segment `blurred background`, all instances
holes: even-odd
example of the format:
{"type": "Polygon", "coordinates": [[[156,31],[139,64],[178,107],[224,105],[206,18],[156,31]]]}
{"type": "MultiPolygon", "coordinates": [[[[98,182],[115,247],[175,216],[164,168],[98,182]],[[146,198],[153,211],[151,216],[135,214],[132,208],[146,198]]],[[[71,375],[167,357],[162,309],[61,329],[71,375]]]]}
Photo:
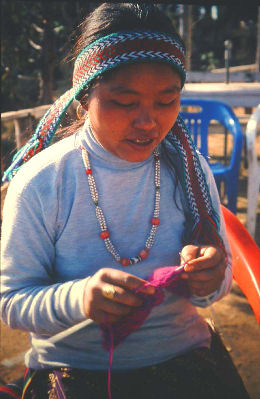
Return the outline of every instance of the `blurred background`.
{"type": "MultiPolygon", "coordinates": [[[[1,166],[2,172],[9,166],[14,152],[21,147],[31,134],[39,119],[53,101],[71,87],[73,64],[69,58],[65,58],[77,39],[77,33],[73,33],[84,17],[100,3],[83,0],[67,1],[41,1],[1,0],[1,61],[2,127],[1,166]]],[[[168,15],[185,42],[186,48],[188,77],[183,93],[184,97],[212,98],[228,102],[238,117],[244,133],[249,119],[260,100],[260,6],[255,2],[246,1],[231,5],[198,5],[159,3],[158,7],[168,15]]],[[[249,392],[252,399],[260,399],[260,355],[259,351],[260,333],[250,306],[235,282],[231,294],[215,306],[215,313],[223,335],[231,349],[231,354],[249,392]]],[[[27,333],[9,330],[6,326],[1,325],[1,340],[0,385],[21,376],[24,369],[23,355],[29,344],[27,333]]],[[[246,226],[248,166],[245,145],[240,170],[237,204],[237,217],[246,226]]],[[[220,134],[214,134],[209,148],[212,156],[223,157],[223,141],[220,134]]],[[[260,246],[260,201],[258,201],[255,238],[256,243],[260,246]]],[[[260,155],[260,134],[255,139],[255,146],[259,161],[260,155]]],[[[6,189],[6,184],[1,187],[1,210],[3,205],[6,189]]],[[[221,198],[225,204],[225,192],[221,198]]],[[[207,309],[205,317],[210,315],[207,309]]],[[[217,132],[216,125],[212,129],[217,132]]],[[[224,148],[229,152],[233,150],[224,148]]]]}
{"type": "MultiPolygon", "coordinates": [[[[71,2],[67,1],[33,1],[1,0],[1,39],[2,96],[4,100],[2,104],[2,112],[27,108],[51,103],[58,94],[71,86],[72,63],[62,62],[73,41],[70,36],[86,14],[94,8],[98,3],[79,0],[71,2]]],[[[186,43],[187,55],[187,71],[214,71],[225,66],[224,52],[226,39],[230,41],[232,46],[230,60],[230,67],[244,66],[238,70],[246,71],[245,78],[248,82],[254,80],[253,71],[259,72],[260,46],[259,6],[250,4],[225,6],[226,5],[214,6],[157,4],[160,8],[166,12],[186,43]]]]}
{"type": "MultiPolygon", "coordinates": [[[[99,2],[87,2],[83,0],[71,1],[41,1],[1,0],[1,60],[2,80],[1,84],[2,98],[2,113],[30,108],[50,104],[70,87],[73,67],[73,62],[65,58],[77,38],[77,34],[71,34],[82,20],[86,14],[95,8],[99,2]]],[[[237,81],[252,82],[259,81],[260,45],[260,6],[237,3],[241,5],[215,5],[157,4],[160,8],[168,14],[176,28],[185,41],[186,47],[188,78],[187,82],[228,82],[237,81]]],[[[27,130],[35,126],[34,116],[32,112],[31,118],[19,121],[21,128],[20,138],[14,137],[13,123],[4,123],[2,139],[2,170],[10,163],[11,155],[15,142],[19,139],[18,148],[24,141],[27,130]]],[[[243,113],[251,114],[252,108],[245,105],[243,113]]],[[[1,121],[8,122],[7,118],[1,121]]]]}
{"type": "MultiPolygon", "coordinates": [[[[1,0],[1,71],[2,113],[21,110],[27,110],[50,104],[71,86],[73,64],[69,58],[65,59],[76,40],[77,33],[71,34],[87,14],[101,2],[87,2],[83,0],[72,1],[41,1],[1,0]]],[[[213,5],[157,4],[168,15],[185,42],[187,59],[188,83],[210,83],[255,82],[259,81],[260,47],[260,6],[238,2],[238,5],[213,5]]],[[[39,118],[47,108],[43,107],[36,115],[36,110],[22,114],[10,114],[2,117],[2,149],[1,166],[3,172],[10,163],[14,150],[22,145],[31,133],[39,118]]],[[[240,97],[240,103],[244,105],[236,110],[245,125],[252,110],[251,103],[243,100],[241,93],[233,93],[240,97]]]]}

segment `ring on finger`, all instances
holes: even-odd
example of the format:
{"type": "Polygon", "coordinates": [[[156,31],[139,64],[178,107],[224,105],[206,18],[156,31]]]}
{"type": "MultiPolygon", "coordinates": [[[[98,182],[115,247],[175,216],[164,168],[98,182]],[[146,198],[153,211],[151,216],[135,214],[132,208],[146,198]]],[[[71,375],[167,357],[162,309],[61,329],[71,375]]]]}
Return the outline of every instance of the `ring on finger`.
{"type": "Polygon", "coordinates": [[[113,285],[106,285],[102,287],[102,295],[107,298],[112,300],[113,299],[114,299],[116,292],[116,291],[113,285]]]}

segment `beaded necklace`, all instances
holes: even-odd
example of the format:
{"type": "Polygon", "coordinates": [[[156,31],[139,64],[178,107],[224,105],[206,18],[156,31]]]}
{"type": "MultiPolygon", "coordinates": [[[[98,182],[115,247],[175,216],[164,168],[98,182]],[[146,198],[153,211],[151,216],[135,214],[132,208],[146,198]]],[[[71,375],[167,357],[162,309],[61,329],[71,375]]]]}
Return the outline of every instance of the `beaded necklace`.
{"type": "Polygon", "coordinates": [[[117,250],[113,244],[110,239],[110,235],[103,212],[98,202],[98,193],[89,158],[89,154],[85,147],[81,145],[82,156],[88,181],[91,197],[95,206],[96,216],[100,226],[101,232],[99,235],[102,240],[103,240],[108,251],[111,253],[115,260],[123,266],[133,265],[147,258],[150,250],[153,246],[157,229],[160,223],[159,215],[160,207],[160,161],[159,152],[157,148],[155,149],[153,153],[155,164],[155,173],[154,177],[155,189],[155,195],[153,216],[150,222],[152,226],[148,237],[145,244],[145,248],[141,250],[137,256],[131,257],[121,257],[117,250]]]}
{"type": "MultiPolygon", "coordinates": [[[[184,48],[174,37],[166,33],[146,31],[134,31],[128,32],[124,31],[110,34],[97,40],[85,48],[78,56],[76,60],[73,75],[73,86],[56,101],[41,119],[33,136],[15,155],[11,165],[4,174],[3,181],[11,180],[21,166],[37,153],[50,145],[63,116],[74,99],[80,100],[81,96],[90,86],[99,75],[122,66],[139,62],[162,62],[173,66],[179,72],[183,88],[186,77],[184,48]]],[[[222,238],[219,234],[219,217],[213,206],[207,184],[195,146],[185,125],[179,115],[177,120],[165,138],[165,142],[171,146],[176,151],[179,160],[177,173],[188,205],[187,209],[184,242],[200,242],[213,244],[225,250],[222,238]]],[[[144,249],[134,258],[121,258],[108,239],[109,234],[105,227],[101,228],[102,239],[106,240],[105,244],[118,262],[125,264],[135,263],[146,257],[153,243],[156,227],[160,223],[157,215],[152,220],[158,224],[153,224],[151,232],[144,249]]],[[[97,203],[97,214],[101,213],[100,220],[101,224],[105,223],[102,212],[97,203]]]]}

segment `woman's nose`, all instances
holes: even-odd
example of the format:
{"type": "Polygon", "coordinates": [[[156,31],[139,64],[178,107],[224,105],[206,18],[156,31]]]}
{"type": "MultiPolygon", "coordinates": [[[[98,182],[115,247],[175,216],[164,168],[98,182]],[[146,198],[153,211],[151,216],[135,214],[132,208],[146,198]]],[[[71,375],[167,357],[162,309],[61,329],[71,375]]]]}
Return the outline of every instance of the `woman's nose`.
{"type": "Polygon", "coordinates": [[[154,112],[152,109],[144,107],[142,107],[139,111],[135,118],[134,117],[133,126],[136,128],[145,130],[149,130],[153,129],[156,125],[156,120],[154,112]]]}

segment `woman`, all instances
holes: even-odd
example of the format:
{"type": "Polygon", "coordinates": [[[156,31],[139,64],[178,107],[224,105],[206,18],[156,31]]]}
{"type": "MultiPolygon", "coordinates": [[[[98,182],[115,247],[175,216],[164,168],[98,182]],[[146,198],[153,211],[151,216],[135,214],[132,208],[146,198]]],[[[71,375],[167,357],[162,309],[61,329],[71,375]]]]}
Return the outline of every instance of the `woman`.
{"type": "Polygon", "coordinates": [[[107,397],[106,379],[109,357],[102,344],[102,331],[107,327],[113,333],[115,326],[135,316],[150,298],[158,299],[159,291],[147,280],[157,269],[167,265],[177,265],[181,262],[185,268],[171,292],[165,289],[164,298],[158,306],[151,308],[144,321],[114,349],[112,392],[113,398],[194,397],[231,398],[245,392],[238,376],[236,387],[229,383],[210,348],[211,336],[207,325],[196,312],[195,306],[206,306],[229,293],[232,279],[230,254],[214,180],[206,161],[196,153],[188,134],[178,115],[180,108],[180,93],[185,81],[185,73],[183,44],[168,19],[153,6],[104,3],[93,11],[82,26],[82,34],[77,44],[72,88],[57,101],[40,122],[32,139],[18,154],[4,177],[12,178],[21,164],[50,143],[62,116],[75,97],[86,114],[85,124],[72,135],[38,154],[23,166],[10,185],[4,211],[2,255],[2,318],[11,327],[30,331],[32,347],[25,359],[28,371],[23,398],[103,398],[107,397]],[[86,319],[95,321],[85,328],[55,344],[51,343],[48,338],[86,319]],[[177,294],[179,286],[186,286],[186,296],[177,294]]]}

